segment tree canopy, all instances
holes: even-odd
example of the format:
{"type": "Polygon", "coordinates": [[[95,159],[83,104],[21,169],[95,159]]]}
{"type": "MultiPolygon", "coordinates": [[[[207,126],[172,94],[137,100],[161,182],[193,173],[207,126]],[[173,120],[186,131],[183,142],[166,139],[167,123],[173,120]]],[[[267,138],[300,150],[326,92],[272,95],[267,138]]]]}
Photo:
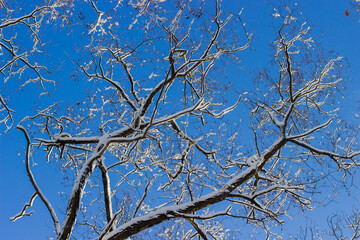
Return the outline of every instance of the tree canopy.
{"type": "MultiPolygon", "coordinates": [[[[339,186],[349,186],[359,164],[358,125],[342,120],[341,107],[346,77],[346,61],[336,53],[324,50],[312,37],[311,28],[297,5],[278,0],[269,16],[272,20],[273,37],[270,43],[271,56],[252,57],[252,43],[257,39],[257,32],[248,28],[245,9],[232,7],[229,1],[154,0],[130,1],[71,1],[65,0],[38,1],[28,5],[24,2],[1,2],[0,37],[0,71],[3,77],[1,96],[1,124],[3,136],[8,136],[16,129],[26,141],[24,150],[20,155],[33,191],[18,214],[11,217],[10,221],[26,221],[17,219],[36,214],[32,209],[45,208],[52,222],[54,239],[237,239],[245,234],[242,228],[263,229],[261,234],[268,239],[282,238],[281,224],[303,211],[305,216],[318,199],[317,193],[323,191],[332,196],[339,186]],[[34,102],[31,110],[21,111],[21,105],[13,103],[12,96],[25,88],[30,88],[30,94],[21,96],[23,102],[34,102]],[[62,179],[61,185],[47,185],[47,167],[55,169],[56,179],[62,179]],[[247,68],[250,63],[257,65],[255,71],[246,77],[237,73],[247,68]],[[63,202],[53,198],[55,193],[63,202]],[[253,79],[246,82],[242,78],[253,79]]],[[[338,215],[329,220],[329,235],[343,240],[344,236],[360,237],[359,213],[354,209],[354,216],[345,216],[347,223],[343,225],[335,223],[345,221],[338,215]]]]}

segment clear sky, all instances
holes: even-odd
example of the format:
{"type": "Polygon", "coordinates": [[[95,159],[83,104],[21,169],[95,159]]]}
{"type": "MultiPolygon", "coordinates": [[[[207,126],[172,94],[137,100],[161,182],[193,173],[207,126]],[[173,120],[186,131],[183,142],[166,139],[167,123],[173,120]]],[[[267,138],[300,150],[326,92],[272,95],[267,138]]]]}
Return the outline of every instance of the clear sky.
{"type": "MultiPolygon", "coordinates": [[[[359,125],[360,93],[360,14],[350,10],[350,16],[345,16],[345,10],[352,7],[347,0],[304,0],[299,2],[299,8],[311,29],[311,35],[315,41],[321,43],[321,47],[328,51],[334,51],[335,55],[342,56],[350,63],[344,74],[346,78],[346,89],[343,93],[345,97],[341,103],[341,114],[344,119],[359,125]]],[[[47,239],[52,236],[53,226],[49,215],[38,198],[35,202],[35,213],[30,217],[26,217],[10,223],[9,218],[19,212],[34,191],[26,174],[24,163],[24,151],[26,143],[22,133],[14,127],[5,134],[1,128],[0,139],[0,239],[18,240],[27,239],[47,239]]],[[[232,11],[235,5],[243,7],[243,19],[246,23],[247,30],[254,33],[254,37],[251,46],[242,61],[244,68],[231,70],[227,76],[227,80],[240,79],[242,81],[234,81],[234,87],[241,90],[252,89],[252,72],[267,66],[272,56],[270,45],[274,38],[273,11],[274,5],[264,0],[246,0],[242,1],[224,0],[224,10],[232,11]]],[[[45,25],[40,35],[51,45],[48,49],[49,62],[60,66],[52,77],[58,83],[56,89],[50,88],[50,98],[70,103],[76,101],[76,97],[81,89],[91,87],[89,83],[85,83],[73,81],[70,77],[74,69],[74,65],[69,58],[75,53],[74,46],[82,34],[75,31],[69,33],[45,25]]],[[[354,203],[359,205],[360,191],[355,185],[360,179],[358,175],[354,179],[354,185],[349,191],[345,190],[339,192],[338,197],[325,209],[320,207],[308,213],[306,218],[300,217],[293,222],[289,221],[284,227],[288,231],[294,233],[301,230],[299,226],[312,226],[327,227],[326,218],[337,212],[350,212],[354,203]]],[[[12,91],[9,103],[17,112],[15,116],[15,123],[25,116],[33,114],[39,105],[43,105],[46,97],[37,97],[39,90],[38,86],[27,86],[20,91],[16,91],[17,81],[8,82],[6,87],[12,91]]],[[[44,191],[57,210],[64,206],[65,202],[57,191],[57,186],[62,185],[62,176],[57,175],[57,167],[55,163],[33,166],[33,170],[44,191]]],[[[1,77],[0,90],[6,89],[1,77]]],[[[28,36],[19,34],[19,38],[28,36]]],[[[296,1],[289,1],[293,5],[296,1]]],[[[0,15],[4,14],[0,8],[0,15]]],[[[331,191],[326,193],[331,195],[331,191]]]]}

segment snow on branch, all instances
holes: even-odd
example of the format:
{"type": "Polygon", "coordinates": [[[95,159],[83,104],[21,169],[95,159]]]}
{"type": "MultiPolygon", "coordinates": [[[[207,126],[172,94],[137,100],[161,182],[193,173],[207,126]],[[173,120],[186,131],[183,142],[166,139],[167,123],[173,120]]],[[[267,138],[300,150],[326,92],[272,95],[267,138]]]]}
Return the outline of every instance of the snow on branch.
{"type": "Polygon", "coordinates": [[[38,195],[38,194],[36,191],[31,197],[29,202],[26,203],[21,211],[22,212],[20,212],[13,217],[10,218],[11,221],[15,221],[20,218],[24,216],[30,216],[35,212],[33,211],[26,213],[26,210],[27,208],[32,206],[35,199],[38,195]]]}
{"type": "MultiPolygon", "coordinates": [[[[29,215],[26,210],[31,207],[36,196],[40,197],[54,222],[56,238],[60,240],[75,238],[78,232],[91,234],[98,239],[115,239],[140,238],[149,233],[156,237],[166,236],[170,239],[180,236],[184,239],[197,236],[207,239],[226,238],[228,230],[216,220],[228,217],[238,218],[269,232],[268,225],[271,221],[282,223],[293,206],[310,209],[312,188],[323,175],[326,167],[336,166],[346,172],[352,167],[359,166],[355,137],[351,140],[344,140],[322,133],[337,130],[335,99],[341,78],[333,73],[340,58],[334,58],[317,66],[315,71],[310,73],[311,67],[300,64],[302,54],[313,50],[309,47],[312,43],[306,24],[299,24],[291,14],[283,19],[275,44],[274,66],[270,65],[269,74],[253,93],[232,94],[231,87],[224,84],[221,71],[217,72],[218,62],[233,57],[238,62],[241,52],[249,46],[252,35],[247,33],[242,18],[221,11],[221,1],[215,1],[215,5],[203,2],[206,15],[196,14],[191,1],[184,5],[162,0],[150,1],[144,0],[115,3],[91,0],[84,3],[96,18],[96,23],[87,25],[83,33],[88,39],[77,42],[85,50],[78,60],[73,60],[80,83],[89,84],[85,95],[79,94],[79,100],[71,106],[55,103],[33,115],[25,116],[18,126],[27,140],[25,167],[35,193],[13,220],[29,215]],[[30,153],[37,165],[42,159],[57,165],[70,183],[65,213],[58,219],[52,206],[41,190],[30,167],[30,153]],[[116,30],[104,27],[120,19],[125,12],[131,28],[117,24],[116,30]],[[244,116],[245,104],[250,108],[250,127],[238,120],[244,116]],[[318,156],[326,156],[332,159],[331,166],[323,166],[318,156]],[[231,124],[230,112],[237,115],[235,124],[231,124]],[[254,142],[249,133],[244,128],[254,132],[254,142]],[[107,34],[97,34],[98,29],[107,34]],[[141,40],[134,42],[134,35],[141,40]],[[240,23],[240,33],[236,30],[240,23]]],[[[46,68],[29,61],[29,51],[19,53],[13,41],[0,35],[0,46],[11,56],[0,65],[1,74],[20,63],[37,77],[28,81],[47,82],[45,76],[46,68]]],[[[20,24],[37,31],[31,24],[40,23],[36,17],[40,9],[21,20],[14,19],[1,23],[0,27],[20,24]]],[[[7,95],[0,99],[7,120],[12,120],[12,111],[5,101],[7,95]]],[[[81,3],[75,2],[68,9],[73,10],[81,3]]],[[[21,67],[10,74],[24,72],[21,67]]],[[[56,11],[50,6],[43,11],[56,11]]]]}

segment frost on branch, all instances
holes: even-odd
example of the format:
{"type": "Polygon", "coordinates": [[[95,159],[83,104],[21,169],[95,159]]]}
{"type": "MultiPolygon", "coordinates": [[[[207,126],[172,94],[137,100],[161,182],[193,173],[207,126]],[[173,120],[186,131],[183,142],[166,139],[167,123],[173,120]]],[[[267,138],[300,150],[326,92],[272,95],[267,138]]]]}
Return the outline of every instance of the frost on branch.
{"type": "MultiPolygon", "coordinates": [[[[29,61],[29,56],[33,53],[39,51],[38,46],[41,45],[39,35],[39,28],[46,15],[55,14],[57,5],[45,5],[40,7],[36,7],[32,12],[17,17],[18,11],[9,9],[3,2],[0,11],[3,17],[0,18],[0,54],[1,58],[0,63],[0,73],[3,77],[3,83],[16,76],[20,78],[24,73],[26,71],[31,71],[33,76],[21,85],[23,86],[31,82],[40,82],[41,86],[46,94],[46,90],[44,84],[46,82],[54,82],[47,79],[43,76],[43,71],[46,71],[46,67],[40,66],[35,62],[29,61]],[[18,33],[29,31],[33,42],[32,49],[25,50],[19,45],[18,38],[18,33]]],[[[4,124],[7,131],[11,126],[14,121],[12,115],[14,112],[7,102],[7,98],[2,94],[0,97],[0,124],[4,124]]]]}
{"type": "MultiPolygon", "coordinates": [[[[78,234],[99,239],[114,239],[141,238],[147,235],[171,239],[191,239],[195,237],[206,239],[223,239],[236,234],[228,219],[234,219],[263,228],[268,236],[276,234],[270,226],[283,223],[292,212],[291,208],[311,209],[312,188],[321,180],[326,170],[334,168],[347,175],[358,163],[359,151],[353,151],[353,141],[346,141],[327,135],[329,131],[338,131],[336,106],[332,102],[342,81],[334,72],[342,58],[329,59],[312,69],[301,65],[301,59],[314,43],[309,35],[309,27],[305,24],[299,24],[293,15],[275,19],[282,20],[274,44],[274,64],[269,71],[277,77],[259,90],[262,94],[234,94],[221,88],[222,78],[213,71],[220,60],[232,57],[237,61],[250,44],[251,36],[247,32],[240,15],[235,17],[222,12],[220,0],[213,5],[206,5],[209,14],[205,16],[193,16],[191,5],[176,5],[175,12],[168,10],[171,3],[160,1],[130,1],[126,7],[133,10],[134,18],[138,24],[119,26],[111,21],[117,21],[115,14],[110,17],[110,12],[117,9],[121,12],[121,6],[111,7],[92,0],[88,2],[96,19],[85,33],[91,40],[85,44],[87,58],[74,61],[81,81],[91,84],[92,93],[66,110],[61,110],[61,102],[24,118],[18,126],[28,141],[26,164],[31,183],[52,217],[57,239],[68,239],[78,234]],[[67,205],[60,222],[54,210],[37,183],[29,165],[29,155],[37,162],[58,163],[71,187],[66,196],[67,205]],[[247,152],[243,149],[239,133],[224,121],[233,121],[237,108],[246,104],[251,107],[250,116],[254,144],[247,152]],[[229,39],[229,26],[239,26],[236,37],[229,39]],[[137,33],[141,40],[126,37],[137,33]]],[[[28,203],[17,217],[25,216],[25,210],[32,205],[28,203]]]]}

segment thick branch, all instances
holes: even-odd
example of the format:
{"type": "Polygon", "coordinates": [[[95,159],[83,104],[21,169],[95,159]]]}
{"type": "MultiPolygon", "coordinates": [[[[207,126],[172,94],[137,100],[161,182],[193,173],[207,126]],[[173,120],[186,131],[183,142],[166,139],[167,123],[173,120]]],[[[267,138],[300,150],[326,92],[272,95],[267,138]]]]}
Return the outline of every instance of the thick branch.
{"type": "Polygon", "coordinates": [[[223,187],[218,190],[189,202],[187,203],[162,208],[146,215],[140,217],[134,218],[108,234],[104,239],[115,240],[125,239],[143,230],[175,217],[177,213],[184,214],[189,214],[222,201],[235,189],[254,176],[277,151],[286,143],[286,139],[279,139],[268,149],[262,154],[262,158],[256,164],[252,165],[241,173],[230,180],[223,187]]]}
{"type": "Polygon", "coordinates": [[[106,211],[107,221],[110,222],[113,216],[112,208],[111,193],[110,184],[110,180],[107,169],[103,161],[103,159],[102,158],[99,162],[99,169],[101,170],[103,187],[104,189],[104,199],[106,211]]]}

